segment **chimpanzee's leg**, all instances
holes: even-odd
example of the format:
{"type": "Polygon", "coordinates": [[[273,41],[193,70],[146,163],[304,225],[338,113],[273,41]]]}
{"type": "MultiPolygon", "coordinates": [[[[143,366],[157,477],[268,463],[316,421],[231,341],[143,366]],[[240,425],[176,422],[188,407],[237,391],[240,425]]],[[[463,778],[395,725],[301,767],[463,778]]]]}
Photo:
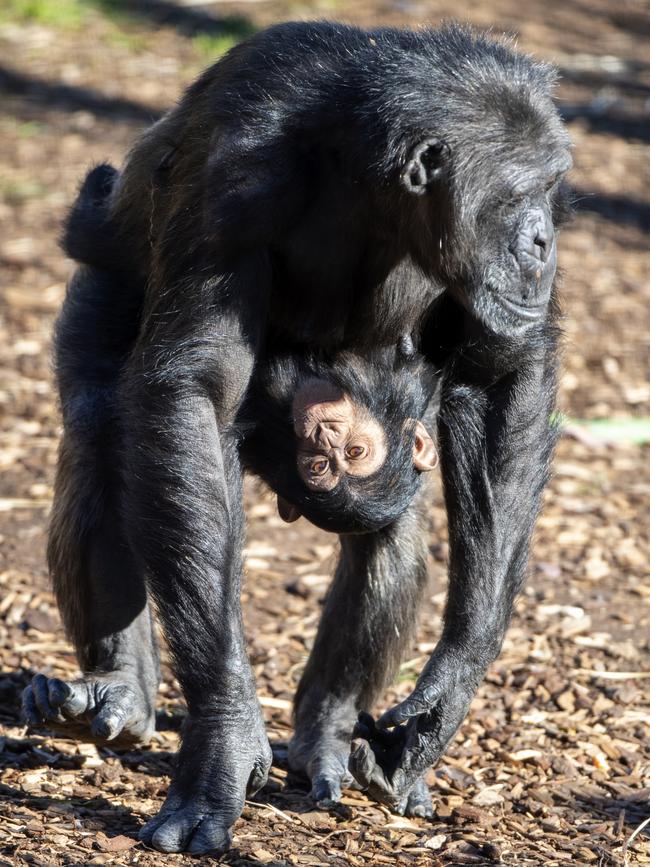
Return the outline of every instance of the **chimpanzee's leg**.
{"type": "Polygon", "coordinates": [[[154,729],[154,705],[158,682],[158,658],[144,580],[126,542],[120,512],[120,422],[116,392],[120,369],[133,342],[138,320],[138,293],[114,275],[88,268],[79,268],[71,283],[56,332],[56,360],[64,426],[56,478],[54,505],[49,535],[48,556],[55,592],[66,628],[74,643],[83,677],[72,682],[37,674],[23,696],[24,715],[29,723],[59,730],[89,740],[117,740],[125,744],[149,739],[154,729]]]}
{"type": "Polygon", "coordinates": [[[246,795],[264,785],[272,757],[245,647],[240,600],[244,524],[242,482],[236,430],[233,423],[250,378],[256,353],[256,330],[264,324],[265,260],[249,256],[245,262],[231,266],[226,277],[194,282],[184,269],[181,278],[182,303],[174,295],[174,283],[167,292],[156,292],[154,303],[172,306],[150,310],[125,380],[125,460],[126,516],[131,546],[140,558],[164,628],[178,678],[189,709],[174,778],[162,810],[140,831],[143,841],[163,851],[223,852],[230,843],[231,827],[241,813],[246,795]]]}
{"type": "MultiPolygon", "coordinates": [[[[324,803],[339,800],[342,787],[351,782],[348,765],[352,733],[359,711],[368,710],[397,669],[404,649],[412,637],[422,594],[427,582],[426,536],[420,495],[403,516],[391,526],[372,534],[341,537],[340,559],[326,602],[313,649],[298,688],[295,703],[295,734],[289,746],[289,763],[292,769],[306,774],[311,779],[313,799],[324,803]]],[[[424,781],[400,807],[411,815],[430,815],[431,801],[424,781]]]]}

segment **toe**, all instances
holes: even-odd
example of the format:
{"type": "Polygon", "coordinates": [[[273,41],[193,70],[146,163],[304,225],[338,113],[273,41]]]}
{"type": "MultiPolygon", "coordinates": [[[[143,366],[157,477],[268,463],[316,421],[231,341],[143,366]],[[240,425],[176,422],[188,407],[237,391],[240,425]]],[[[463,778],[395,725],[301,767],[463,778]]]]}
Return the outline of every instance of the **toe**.
{"type": "Polygon", "coordinates": [[[103,740],[110,741],[114,739],[119,735],[123,728],[124,722],[120,714],[107,712],[102,711],[92,722],[90,727],[92,735],[103,740]]]}
{"type": "Polygon", "coordinates": [[[229,828],[225,827],[217,817],[205,817],[192,837],[187,848],[188,852],[196,854],[205,854],[210,853],[216,855],[221,855],[230,848],[232,841],[232,835],[229,828]]]}
{"type": "Polygon", "coordinates": [[[129,705],[119,700],[107,700],[90,725],[93,735],[110,741],[115,738],[121,733],[130,714],[131,709],[129,705]]]}
{"type": "Polygon", "coordinates": [[[338,779],[322,775],[318,775],[312,781],[312,787],[310,795],[313,800],[317,802],[318,806],[326,808],[340,800],[341,796],[341,787],[338,779]]]}
{"type": "Polygon", "coordinates": [[[429,818],[433,818],[433,806],[430,792],[424,779],[420,779],[411,791],[407,799],[406,806],[406,815],[412,817],[429,818]]]}
{"type": "MultiPolygon", "coordinates": [[[[60,706],[62,711],[67,715],[71,717],[77,717],[86,712],[91,704],[89,696],[89,687],[85,681],[79,681],[68,683],[61,681],[57,681],[67,688],[67,694],[64,698],[63,702],[60,706]]],[[[56,692],[59,692],[58,686],[56,692]]]]}

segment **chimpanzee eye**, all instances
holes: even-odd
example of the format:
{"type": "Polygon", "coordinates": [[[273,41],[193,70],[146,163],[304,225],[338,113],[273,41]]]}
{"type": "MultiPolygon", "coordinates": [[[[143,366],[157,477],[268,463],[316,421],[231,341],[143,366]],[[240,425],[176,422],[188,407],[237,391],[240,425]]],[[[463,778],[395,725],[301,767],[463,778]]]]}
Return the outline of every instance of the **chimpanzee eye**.
{"type": "Polygon", "coordinates": [[[324,474],[328,471],[329,465],[329,461],[326,459],[320,459],[313,462],[310,467],[310,470],[313,475],[320,476],[324,474]]]}
{"type": "Polygon", "coordinates": [[[358,445],[348,447],[346,450],[346,454],[348,458],[354,459],[358,459],[366,455],[366,450],[364,446],[358,445]]]}
{"type": "Polygon", "coordinates": [[[505,195],[501,198],[497,200],[497,205],[502,212],[506,214],[510,214],[517,211],[524,202],[526,197],[521,194],[505,195]]]}

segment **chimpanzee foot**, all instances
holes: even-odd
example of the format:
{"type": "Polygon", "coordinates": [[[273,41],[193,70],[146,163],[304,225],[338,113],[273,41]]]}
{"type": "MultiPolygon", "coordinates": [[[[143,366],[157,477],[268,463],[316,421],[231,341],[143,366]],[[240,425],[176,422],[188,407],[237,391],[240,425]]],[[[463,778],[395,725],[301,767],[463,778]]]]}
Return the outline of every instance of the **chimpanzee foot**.
{"type": "Polygon", "coordinates": [[[348,787],[353,783],[353,779],[345,767],[346,761],[339,762],[338,757],[328,757],[320,763],[316,763],[312,772],[310,797],[316,802],[319,807],[326,808],[339,801],[342,795],[342,789],[348,787]]]}
{"type": "Polygon", "coordinates": [[[241,814],[247,796],[251,796],[266,784],[272,756],[259,708],[250,708],[242,720],[231,718],[215,728],[213,723],[203,723],[188,717],[177,765],[177,776],[159,813],[140,829],[140,841],[160,851],[221,855],[231,846],[232,826],[241,814]]]}
{"type": "Polygon", "coordinates": [[[118,671],[107,674],[88,676],[71,682],[38,674],[34,676],[31,683],[23,692],[22,707],[24,717],[29,727],[50,729],[84,741],[99,743],[111,742],[113,746],[128,747],[148,742],[155,731],[155,719],[153,703],[133,676],[118,671]]]}

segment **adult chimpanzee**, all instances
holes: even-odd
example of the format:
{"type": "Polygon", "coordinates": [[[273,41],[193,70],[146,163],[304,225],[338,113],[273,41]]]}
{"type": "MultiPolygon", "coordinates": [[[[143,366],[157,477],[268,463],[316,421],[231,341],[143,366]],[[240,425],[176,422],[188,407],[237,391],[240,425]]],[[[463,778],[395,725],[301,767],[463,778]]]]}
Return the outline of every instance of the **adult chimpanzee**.
{"type": "MultiPolygon", "coordinates": [[[[189,711],[175,777],[163,809],[142,831],[143,840],[164,851],[224,850],[246,794],[262,786],[271,758],[243,641],[239,597],[243,524],[237,424],[257,387],[257,371],[275,357],[382,353],[409,333],[440,381],[439,445],[449,522],[449,592],[441,639],[410,697],[375,721],[362,715],[348,768],[372,796],[400,810],[425,811],[422,774],[438,759],[460,724],[487,666],[497,655],[526,566],[529,542],[554,440],[550,417],[555,391],[555,232],[564,211],[561,179],[570,164],[566,134],[551,101],[552,71],[500,44],[455,26],[436,31],[363,30],[323,23],[276,26],[236,48],[192,85],[179,105],[137,143],[111,196],[110,224],[125,246],[122,260],[78,269],[71,291],[79,300],[103,289],[115,298],[114,327],[99,328],[94,309],[71,313],[58,338],[66,428],[49,553],[56,583],[86,673],[79,686],[37,676],[25,699],[28,718],[89,713],[95,734],[141,733],[150,729],[156,667],[143,575],[160,613],[189,711]],[[140,328],[131,308],[144,286],[140,328]],[[89,333],[103,346],[95,359],[89,333]],[[114,369],[125,364],[117,389],[114,369]]],[[[298,691],[291,764],[309,773],[316,798],[335,798],[347,777],[350,731],[358,710],[369,708],[411,626],[425,577],[420,496],[357,518],[358,501],[342,499],[340,529],[366,530],[341,537],[341,558],[313,650],[298,691]]],[[[344,488],[311,490],[303,472],[301,489],[279,490],[289,510],[327,512],[327,497],[344,488]]]]}

